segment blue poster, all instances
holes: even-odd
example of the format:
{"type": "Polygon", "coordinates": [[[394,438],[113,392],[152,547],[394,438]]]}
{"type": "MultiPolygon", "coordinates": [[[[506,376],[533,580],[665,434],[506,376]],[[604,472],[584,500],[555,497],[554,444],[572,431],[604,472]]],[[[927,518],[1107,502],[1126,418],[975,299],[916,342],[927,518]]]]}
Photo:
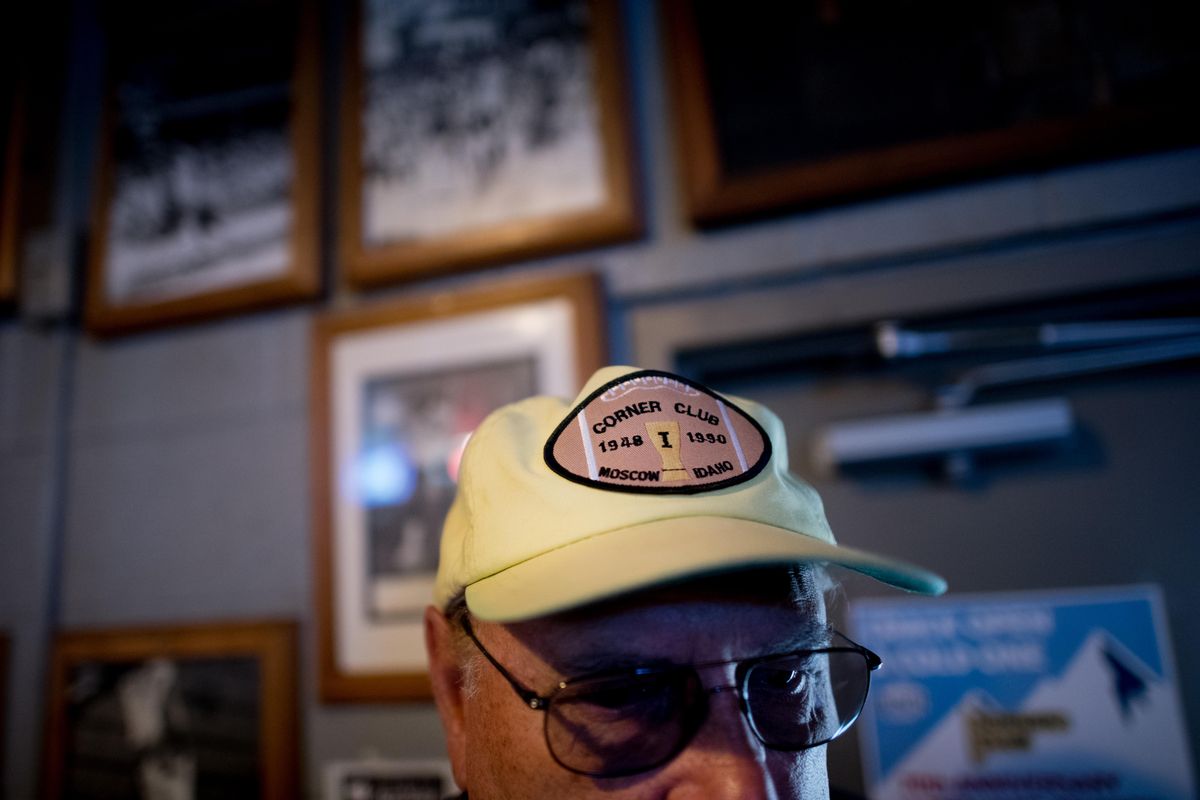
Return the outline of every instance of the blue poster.
{"type": "Polygon", "coordinates": [[[966,596],[937,599],[862,600],[851,605],[850,616],[854,636],[882,656],[883,668],[875,674],[860,729],[868,794],[874,800],[1191,800],[1196,797],[1190,752],[1159,589],[1151,585],[1122,588],[966,596]]]}

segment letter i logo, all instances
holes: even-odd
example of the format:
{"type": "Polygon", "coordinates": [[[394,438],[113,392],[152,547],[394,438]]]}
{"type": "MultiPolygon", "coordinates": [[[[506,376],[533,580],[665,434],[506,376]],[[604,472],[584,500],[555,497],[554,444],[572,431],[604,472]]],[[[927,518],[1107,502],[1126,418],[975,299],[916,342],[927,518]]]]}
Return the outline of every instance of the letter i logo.
{"type": "Polygon", "coordinates": [[[688,473],[681,460],[679,447],[681,440],[679,425],[677,421],[664,421],[662,422],[646,422],[645,426],[651,443],[659,453],[663,468],[663,473],[662,477],[664,481],[681,480],[688,478],[688,473]]]}

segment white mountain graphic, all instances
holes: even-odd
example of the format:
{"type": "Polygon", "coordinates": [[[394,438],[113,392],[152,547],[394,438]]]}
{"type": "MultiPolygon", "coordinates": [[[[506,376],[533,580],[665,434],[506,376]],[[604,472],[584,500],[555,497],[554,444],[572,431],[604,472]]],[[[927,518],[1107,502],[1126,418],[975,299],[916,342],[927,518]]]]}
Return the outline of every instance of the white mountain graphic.
{"type": "Polygon", "coordinates": [[[1175,686],[1158,679],[1143,662],[1103,630],[1092,632],[1060,676],[1043,679],[1017,709],[1002,709],[983,691],[968,693],[872,790],[870,796],[876,800],[1065,800],[1076,798],[1140,797],[1149,800],[1192,800],[1195,796],[1187,740],[1175,686]],[[1031,733],[1030,750],[987,749],[978,759],[972,751],[969,719],[977,713],[1013,713],[1067,721],[1065,726],[1049,726],[1031,733]],[[911,781],[914,774],[935,780],[911,781]],[[961,779],[999,778],[965,782],[961,779]],[[1034,778],[1022,784],[1022,776],[1034,778]]]}

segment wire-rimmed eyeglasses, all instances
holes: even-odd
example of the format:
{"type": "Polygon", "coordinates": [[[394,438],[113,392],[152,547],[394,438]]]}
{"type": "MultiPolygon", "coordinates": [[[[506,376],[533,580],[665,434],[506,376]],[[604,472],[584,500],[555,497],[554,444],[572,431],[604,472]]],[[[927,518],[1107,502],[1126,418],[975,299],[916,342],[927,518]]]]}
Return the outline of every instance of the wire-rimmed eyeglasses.
{"type": "Polygon", "coordinates": [[[740,708],[755,737],[771,750],[798,751],[824,745],[846,731],[859,716],[868,694],[871,673],[883,663],[876,654],[840,635],[846,645],[796,650],[751,658],[678,665],[637,667],[594,673],[561,681],[549,694],[541,695],[518,681],[481,643],[464,614],[461,624],[467,636],[531,709],[544,712],[544,735],[550,754],[564,769],[592,777],[620,777],[651,770],[671,760],[686,747],[707,718],[709,694],[736,690],[740,708]],[[735,684],[708,688],[702,684],[698,669],[735,664],[735,684]]]}

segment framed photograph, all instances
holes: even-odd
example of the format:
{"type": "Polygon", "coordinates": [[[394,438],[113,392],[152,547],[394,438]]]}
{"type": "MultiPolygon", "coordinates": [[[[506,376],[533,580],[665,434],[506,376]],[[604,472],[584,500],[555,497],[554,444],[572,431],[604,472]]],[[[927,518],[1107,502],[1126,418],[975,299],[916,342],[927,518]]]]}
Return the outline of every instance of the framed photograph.
{"type": "Polygon", "coordinates": [[[505,0],[483,4],[466,0],[414,3],[362,0],[355,5],[346,48],[340,165],[340,253],[348,280],[366,285],[637,237],[642,231],[635,186],[619,7],[616,0],[505,0]]]}
{"type": "Polygon", "coordinates": [[[43,798],[265,798],[288,800],[299,796],[296,628],[286,621],[65,632],[57,635],[51,672],[43,798]]]}
{"type": "Polygon", "coordinates": [[[458,456],[470,433],[494,408],[536,393],[572,397],[605,357],[600,289],[591,275],[513,283],[414,298],[388,305],[324,317],[314,327],[312,396],[315,544],[321,695],[327,701],[419,700],[430,697],[421,616],[431,600],[443,519],[453,498],[458,456]]]}
{"type": "Polygon", "coordinates": [[[331,763],[325,767],[325,800],[445,800],[458,792],[448,760],[408,760],[375,758],[331,763]]]}
{"type": "Polygon", "coordinates": [[[15,299],[17,284],[17,268],[19,257],[19,230],[20,218],[18,209],[23,133],[22,107],[18,80],[12,75],[0,76],[0,306],[15,299]]]}
{"type": "Polygon", "coordinates": [[[987,3],[921,2],[879,3],[857,0],[745,5],[696,0],[662,0],[683,179],[689,212],[695,223],[710,224],[781,208],[807,206],[1017,169],[1029,169],[1199,141],[1200,125],[1187,102],[1200,75],[1200,7],[1161,0],[1076,3],[1065,0],[1005,0],[987,3]]]}
{"type": "Polygon", "coordinates": [[[108,100],[93,206],[86,305],[86,323],[93,332],[104,334],[232,312],[314,296],[319,291],[318,238],[318,75],[315,6],[312,2],[207,3],[195,0],[182,4],[124,3],[105,6],[110,70],[108,100]]]}

